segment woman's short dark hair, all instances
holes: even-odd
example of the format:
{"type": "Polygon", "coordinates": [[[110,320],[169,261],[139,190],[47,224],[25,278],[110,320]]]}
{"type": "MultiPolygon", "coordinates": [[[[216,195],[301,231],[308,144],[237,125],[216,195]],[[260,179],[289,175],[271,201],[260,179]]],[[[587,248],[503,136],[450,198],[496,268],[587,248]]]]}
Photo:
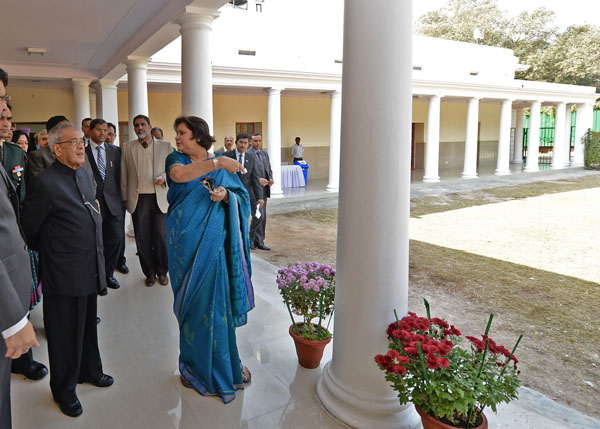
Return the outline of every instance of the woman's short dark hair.
{"type": "Polygon", "coordinates": [[[193,138],[197,140],[198,144],[207,150],[209,150],[214,142],[216,141],[214,137],[210,135],[209,127],[205,120],[196,116],[180,116],[175,120],[174,127],[175,131],[179,125],[183,123],[188,129],[192,131],[193,138]]]}
{"type": "Polygon", "coordinates": [[[26,137],[28,145],[30,145],[31,142],[29,134],[21,130],[15,130],[13,134],[12,139],[11,141],[16,144],[20,136],[23,135],[26,137]]]}

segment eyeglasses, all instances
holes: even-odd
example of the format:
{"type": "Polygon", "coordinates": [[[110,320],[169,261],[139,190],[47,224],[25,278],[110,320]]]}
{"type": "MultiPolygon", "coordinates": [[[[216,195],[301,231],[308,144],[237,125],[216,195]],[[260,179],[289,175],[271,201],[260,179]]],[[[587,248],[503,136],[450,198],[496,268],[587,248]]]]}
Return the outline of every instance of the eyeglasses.
{"type": "Polygon", "coordinates": [[[214,192],[216,191],[216,187],[215,180],[213,177],[208,177],[204,179],[199,182],[210,192],[214,192]]]}
{"type": "Polygon", "coordinates": [[[69,143],[73,146],[77,146],[80,144],[81,144],[85,147],[89,146],[88,145],[88,142],[82,139],[78,139],[74,138],[69,140],[53,143],[56,144],[60,144],[69,143]]]}
{"type": "Polygon", "coordinates": [[[3,95],[5,96],[0,96],[0,100],[1,100],[7,103],[11,101],[11,99],[12,99],[10,95],[3,95]]]}

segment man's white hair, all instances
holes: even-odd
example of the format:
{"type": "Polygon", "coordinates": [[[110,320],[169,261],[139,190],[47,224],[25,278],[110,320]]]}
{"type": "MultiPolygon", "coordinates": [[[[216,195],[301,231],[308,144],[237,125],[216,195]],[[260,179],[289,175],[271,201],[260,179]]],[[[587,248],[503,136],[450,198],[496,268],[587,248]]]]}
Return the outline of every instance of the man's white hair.
{"type": "Polygon", "coordinates": [[[58,142],[61,141],[63,129],[64,130],[68,128],[74,129],[79,132],[81,131],[78,128],[67,122],[56,126],[52,128],[48,135],[48,145],[53,153],[53,145],[58,142]]]}

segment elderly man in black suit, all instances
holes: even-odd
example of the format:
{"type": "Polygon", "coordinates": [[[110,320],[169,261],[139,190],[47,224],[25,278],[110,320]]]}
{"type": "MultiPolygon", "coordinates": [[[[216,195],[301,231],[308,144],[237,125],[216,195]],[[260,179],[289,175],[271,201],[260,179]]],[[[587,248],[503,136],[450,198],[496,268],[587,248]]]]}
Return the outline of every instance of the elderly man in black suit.
{"type": "MultiPolygon", "coordinates": [[[[28,254],[19,220],[19,201],[17,193],[6,171],[0,163],[0,238],[0,305],[0,332],[3,336],[0,340],[0,428],[11,428],[10,378],[11,358],[15,359],[28,352],[32,346],[39,347],[34,329],[27,317],[31,290],[31,273],[28,254]]],[[[0,113],[6,110],[7,97],[5,87],[8,78],[4,70],[0,69],[0,113]]]]}
{"type": "MultiPolygon", "coordinates": [[[[248,152],[249,142],[249,136],[246,134],[237,134],[235,143],[236,149],[225,152],[224,155],[234,159],[244,166],[246,173],[238,173],[239,178],[247,190],[250,196],[250,201],[252,209],[252,213],[254,213],[257,204],[264,205],[263,193],[255,157],[252,153],[248,152]]],[[[250,249],[255,249],[255,247],[251,241],[250,249]]]]}
{"type": "MultiPolygon", "coordinates": [[[[90,144],[85,148],[86,154],[86,161],[84,165],[93,175],[96,185],[96,198],[99,202],[102,219],[102,230],[104,249],[106,284],[109,288],[118,289],[120,285],[113,275],[123,242],[124,232],[120,182],[121,174],[121,148],[107,143],[108,123],[102,119],[93,119],[89,125],[90,144]]],[[[106,288],[100,294],[106,295],[106,288]]]]}
{"type": "Polygon", "coordinates": [[[49,134],[49,144],[56,155],[56,162],[42,172],[30,185],[23,205],[22,224],[29,246],[39,251],[40,261],[40,275],[44,289],[43,309],[49,356],[51,392],[62,412],[73,417],[79,416],[83,410],[75,391],[78,382],[88,382],[99,387],[111,386],[114,381],[112,377],[103,373],[97,337],[96,315],[97,311],[97,295],[106,285],[102,238],[102,217],[94,195],[91,174],[82,167],[85,160],[85,143],[79,130],[69,123],[56,126],[49,134]]]}
{"type": "Polygon", "coordinates": [[[260,249],[265,251],[272,250],[264,244],[267,213],[267,202],[270,197],[270,188],[274,182],[269,156],[267,152],[262,149],[262,136],[256,133],[251,136],[250,142],[252,147],[248,150],[255,155],[259,178],[263,193],[263,203],[260,209],[260,215],[258,218],[255,213],[256,207],[253,207],[253,214],[250,229],[250,244],[260,249]]]}

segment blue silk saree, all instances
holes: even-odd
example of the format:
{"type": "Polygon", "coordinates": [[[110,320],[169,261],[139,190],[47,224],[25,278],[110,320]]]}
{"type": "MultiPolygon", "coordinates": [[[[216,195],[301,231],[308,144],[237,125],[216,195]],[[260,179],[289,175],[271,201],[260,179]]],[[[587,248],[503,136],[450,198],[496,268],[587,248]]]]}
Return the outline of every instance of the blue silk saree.
{"type": "MultiPolygon", "coordinates": [[[[180,327],[180,354],[179,363],[180,373],[201,395],[219,395],[226,404],[235,398],[235,391],[243,388],[241,365],[236,342],[235,327],[245,325],[248,313],[254,306],[249,245],[248,221],[250,214],[249,194],[236,175],[220,169],[200,178],[184,183],[176,183],[168,179],[169,188],[168,192],[167,239],[169,269],[174,296],[174,311],[180,327]],[[209,193],[199,181],[209,176],[214,178],[216,187],[223,186],[228,190],[229,203],[211,201],[209,193]]],[[[167,174],[174,165],[185,165],[192,162],[187,156],[179,152],[173,152],[166,159],[167,174]]]]}

